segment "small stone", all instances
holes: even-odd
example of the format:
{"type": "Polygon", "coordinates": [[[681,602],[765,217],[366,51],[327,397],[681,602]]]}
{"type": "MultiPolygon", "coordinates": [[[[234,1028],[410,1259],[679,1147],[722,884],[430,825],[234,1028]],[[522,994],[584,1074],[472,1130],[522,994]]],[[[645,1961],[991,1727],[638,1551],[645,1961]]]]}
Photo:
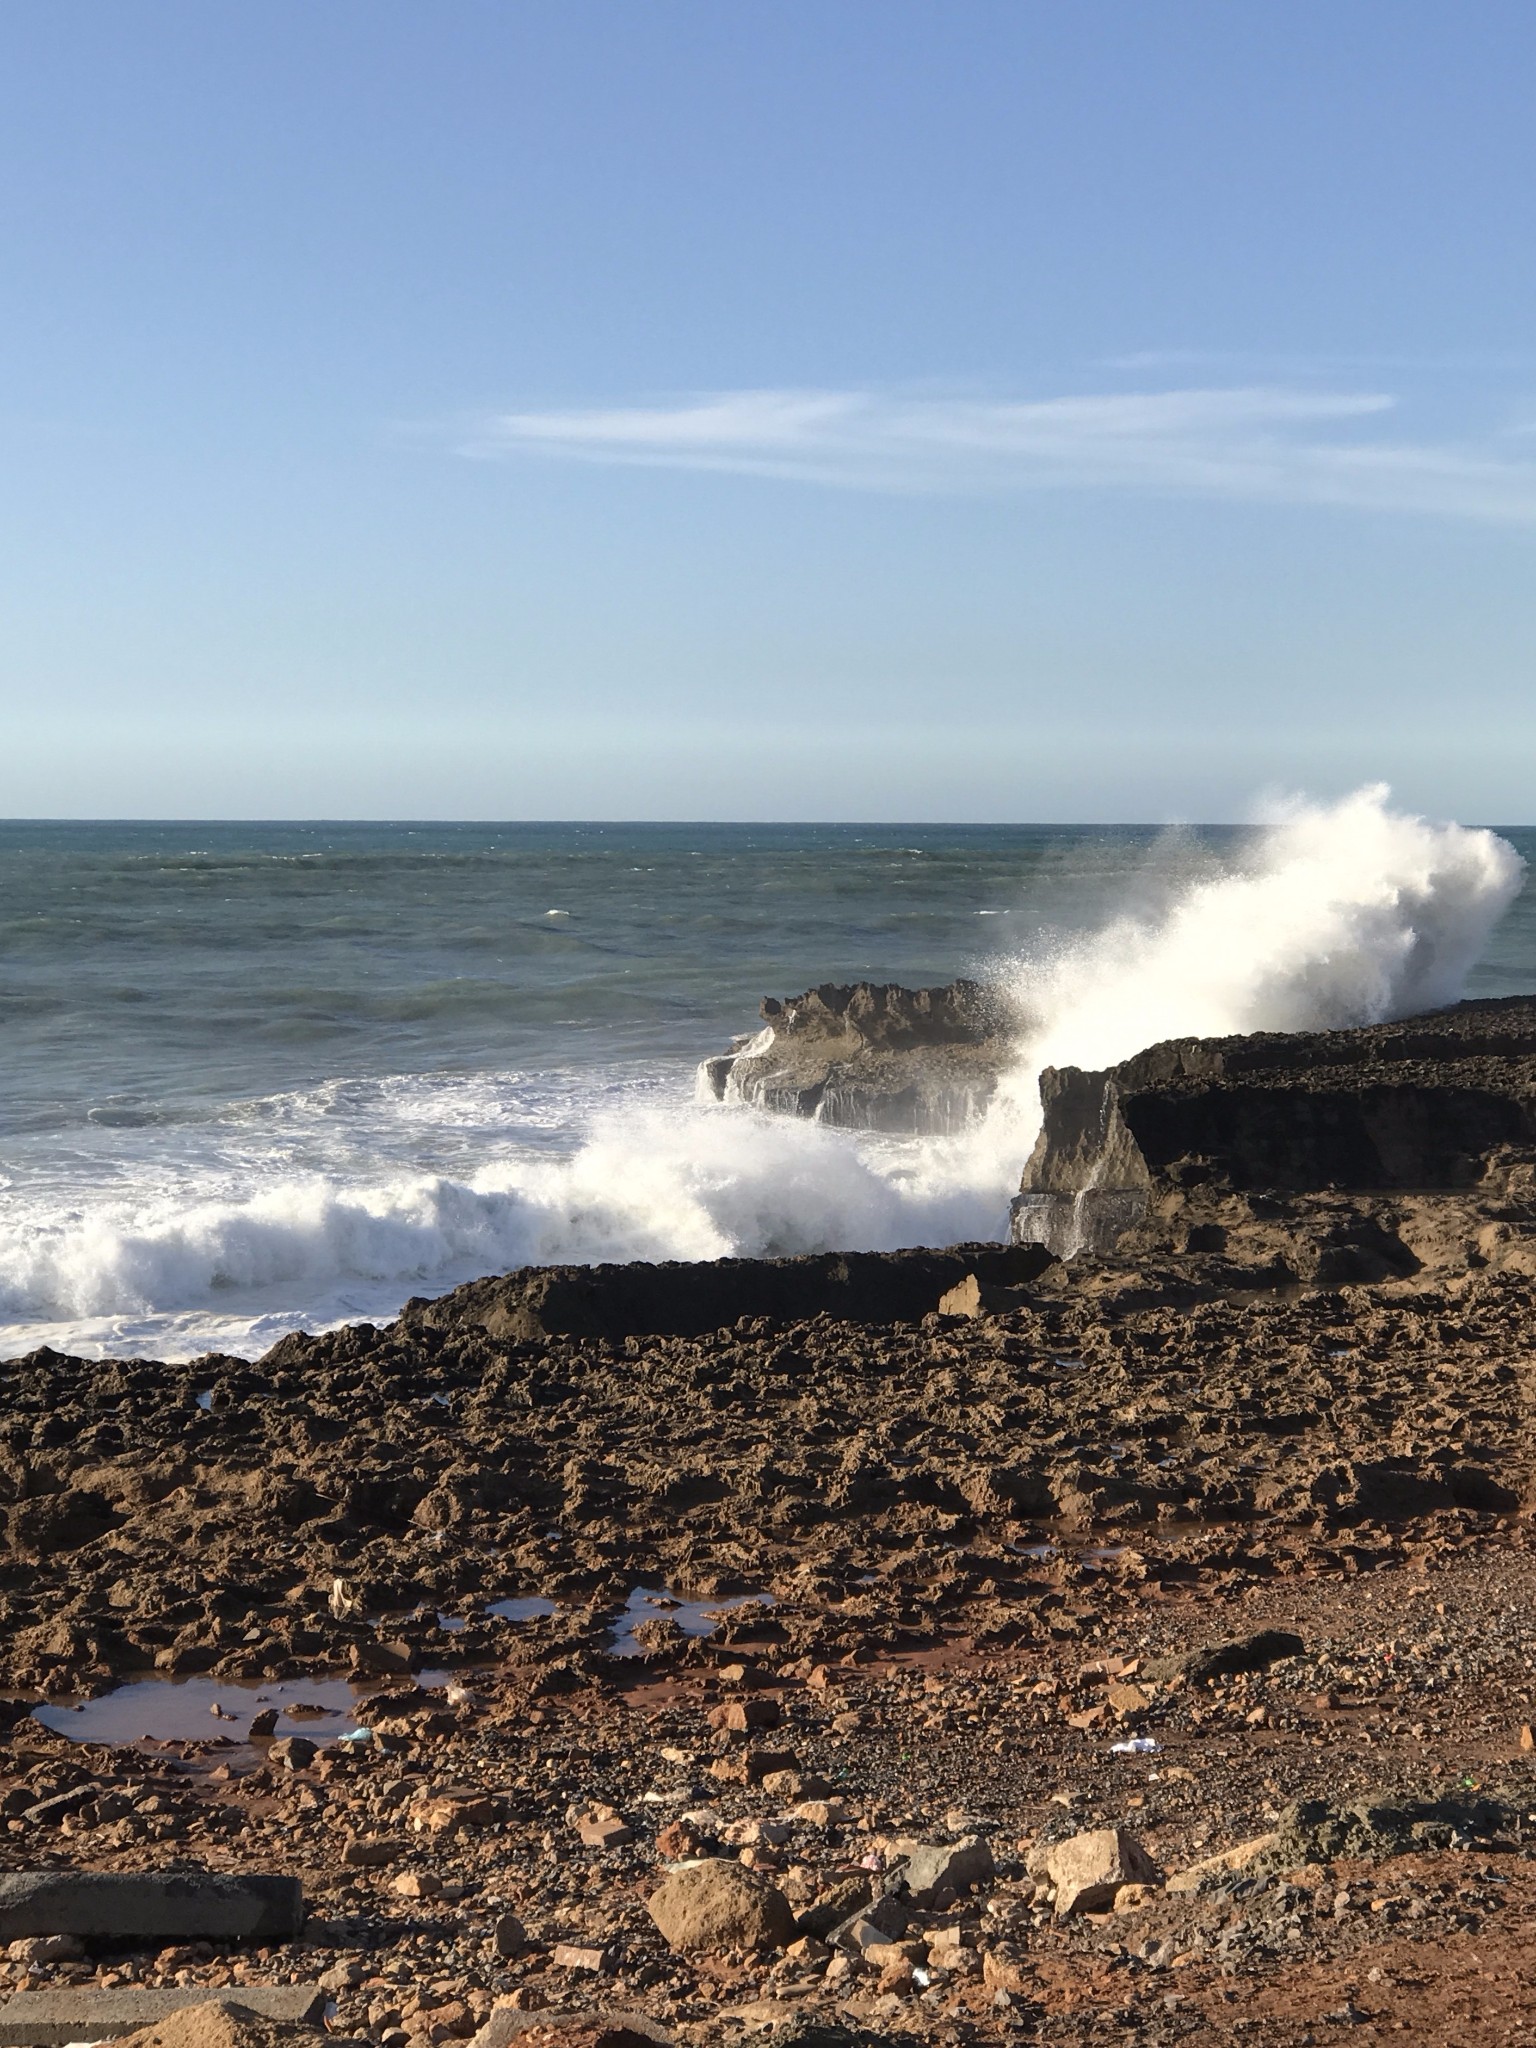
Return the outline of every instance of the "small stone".
{"type": "Polygon", "coordinates": [[[718,1730],[743,1733],[774,1728],[780,1724],[781,1710],[776,1700],[760,1695],[730,1701],[713,1709],[707,1717],[709,1725],[718,1730]]]}
{"type": "Polygon", "coordinates": [[[842,1800],[830,1799],[817,1799],[803,1802],[792,1809],[792,1818],[804,1824],[822,1830],[848,1824],[853,1816],[842,1800]]]}
{"type": "Polygon", "coordinates": [[[560,1943],[552,1951],[551,1962],[554,1967],[598,1975],[613,1974],[617,1966],[617,1958],[610,1948],[560,1943]]]}
{"type": "Polygon", "coordinates": [[[344,1866],[358,1868],[378,1867],[387,1864],[399,1853],[395,1845],[385,1840],[348,1835],[343,1844],[340,1860],[344,1866]]]}
{"type": "Polygon", "coordinates": [[[680,1819],[670,1823],[657,1834],[655,1845],[658,1855],[668,1861],[678,1861],[694,1857],[707,1839],[701,1830],[680,1819]]]}
{"type": "Polygon", "coordinates": [[[793,1961],[802,1962],[823,1961],[833,1953],[829,1945],[815,1936],[810,1934],[801,1936],[789,1944],[785,1951],[786,1956],[793,1961]]]}
{"type": "Polygon", "coordinates": [[[1536,1733],[1530,1724],[1522,1724],[1519,1734],[1519,1744],[1522,1751],[1528,1752],[1536,1749],[1536,1733]]]}
{"type": "Polygon", "coordinates": [[[286,1770],[295,1771],[306,1769],[313,1763],[318,1751],[318,1745],[309,1739],[301,1736],[290,1736],[274,1741],[268,1752],[269,1762],[282,1765],[286,1770]]]}
{"type": "Polygon", "coordinates": [[[409,1871],[400,1874],[392,1882],[392,1890],[400,1896],[412,1899],[431,1900],[442,1896],[442,1882],[434,1873],[427,1871],[409,1871]]]}
{"type": "Polygon", "coordinates": [[[579,1824],[578,1835],[584,1846],[602,1850],[616,1849],[634,1841],[634,1831],[620,1819],[585,1819],[579,1824]]]}
{"type": "Polygon", "coordinates": [[[11,1961],[30,1966],[74,1962],[84,1959],[86,1952],[84,1943],[75,1935],[51,1934],[16,1940],[9,1944],[7,1954],[11,1961]]]}
{"type": "Polygon", "coordinates": [[[279,1712],[274,1708],[267,1708],[258,1712],[250,1721],[248,1733],[253,1738],[263,1739],[274,1735],[278,1724],[279,1712]]]}
{"type": "Polygon", "coordinates": [[[514,1958],[522,1953],[528,1946],[528,1938],[523,1924],[515,1913],[508,1912],[501,1915],[493,1925],[492,1938],[497,1955],[504,1960],[514,1958]]]}

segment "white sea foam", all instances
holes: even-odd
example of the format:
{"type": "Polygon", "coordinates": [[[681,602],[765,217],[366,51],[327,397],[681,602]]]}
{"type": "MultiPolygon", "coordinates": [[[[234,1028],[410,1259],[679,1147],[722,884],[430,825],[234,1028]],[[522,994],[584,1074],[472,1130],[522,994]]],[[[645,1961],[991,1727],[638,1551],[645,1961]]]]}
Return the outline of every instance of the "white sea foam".
{"type": "Polygon", "coordinates": [[[1391,810],[1385,789],[1369,788],[1335,805],[1288,805],[1224,868],[1181,848],[1150,869],[1140,911],[996,970],[1022,1016],[1018,1059],[988,1117],[962,1136],[914,1143],[875,1139],[691,1100],[683,1076],[647,1090],[611,1090],[608,1105],[578,1111],[564,1076],[558,1141],[525,1076],[330,1084],[306,1098],[248,1107],[240,1129],[260,1128],[261,1144],[227,1145],[214,1164],[124,1181],[137,1192],[0,1211],[0,1349],[17,1352],[34,1343],[178,1356],[211,1347],[257,1354],[286,1328],[395,1313],[404,1297],[524,1263],[872,1248],[998,1235],[1038,1122],[1038,1072],[1044,1064],[1106,1065],[1166,1036],[1331,1026],[1380,1020],[1452,1001],[1521,882],[1520,857],[1496,834],[1429,822],[1391,810]],[[419,1170],[423,1132],[452,1155],[419,1170]]]}

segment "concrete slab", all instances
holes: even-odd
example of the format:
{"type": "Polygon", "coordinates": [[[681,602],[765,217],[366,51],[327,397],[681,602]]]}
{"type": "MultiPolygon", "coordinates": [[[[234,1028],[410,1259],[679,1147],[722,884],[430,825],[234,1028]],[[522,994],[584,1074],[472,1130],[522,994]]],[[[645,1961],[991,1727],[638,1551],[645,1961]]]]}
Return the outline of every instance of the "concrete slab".
{"type": "Polygon", "coordinates": [[[71,1934],[89,1943],[132,1945],[207,1940],[268,1945],[296,1938],[304,1921],[303,1889],[297,1879],[273,1875],[245,1876],[201,1871],[118,1874],[60,1870],[0,1874],[0,1945],[36,1935],[71,1934]]]}
{"type": "Polygon", "coordinates": [[[178,2010],[212,2003],[245,2008],[273,2021],[295,2024],[322,2021],[327,1998],[318,1985],[147,1988],[134,1986],[106,1989],[90,1986],[27,1991],[16,1994],[0,2006],[0,2048],[66,2048],[66,2044],[114,2039],[163,2020],[178,2010]]]}

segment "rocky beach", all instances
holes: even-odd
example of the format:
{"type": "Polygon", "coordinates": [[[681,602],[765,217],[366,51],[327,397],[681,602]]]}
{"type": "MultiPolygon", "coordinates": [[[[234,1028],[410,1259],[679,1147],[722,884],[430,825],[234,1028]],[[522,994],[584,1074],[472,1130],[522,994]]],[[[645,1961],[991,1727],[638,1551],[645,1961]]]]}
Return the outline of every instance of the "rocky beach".
{"type": "MultiPolygon", "coordinates": [[[[16,1873],[183,1874],[179,1915],[141,1936],[110,1899],[6,1915],[13,2041],[91,2038],[88,2003],[162,1987],[224,2000],[287,1984],[332,2031],[390,2048],[500,2042],[1245,2041],[1520,2040],[1536,1887],[1536,1555],[1529,1518],[1535,1439],[1529,1336],[1536,1304],[1536,1004],[1514,998],[1358,1030],[1173,1042],[1099,1074],[1050,1069],[1010,1244],[798,1259],[527,1269],[408,1304],[398,1321],[285,1338],[264,1359],[84,1360],[42,1349],[4,1368],[3,1866],[16,1873]],[[304,1903],[283,1938],[210,1933],[196,1873],[298,1879],[304,1903]],[[41,2033],[26,2001],[74,2000],[73,2032],[41,2033]]],[[[952,1034],[952,1007],[841,993],[822,1012],[895,1018],[906,1050],[877,1044],[880,1088],[917,1100],[925,1015],[952,1034]]],[[[225,2031],[302,2025],[233,2015],[225,2031]]]]}

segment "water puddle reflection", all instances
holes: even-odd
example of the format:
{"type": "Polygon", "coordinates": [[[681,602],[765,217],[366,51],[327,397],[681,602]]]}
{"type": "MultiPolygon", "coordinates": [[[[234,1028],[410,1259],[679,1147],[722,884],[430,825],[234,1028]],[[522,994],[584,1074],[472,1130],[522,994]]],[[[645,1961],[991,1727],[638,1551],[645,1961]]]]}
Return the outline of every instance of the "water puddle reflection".
{"type": "Polygon", "coordinates": [[[645,1645],[637,1639],[637,1631],[649,1620],[661,1619],[672,1622],[686,1635],[700,1639],[714,1633],[722,1617],[754,1604],[768,1609],[775,1604],[772,1596],[764,1592],[688,1601],[666,1589],[640,1586],[634,1589],[628,1597],[623,1617],[610,1630],[609,1652],[618,1657],[637,1657],[645,1654],[645,1645]]]}

